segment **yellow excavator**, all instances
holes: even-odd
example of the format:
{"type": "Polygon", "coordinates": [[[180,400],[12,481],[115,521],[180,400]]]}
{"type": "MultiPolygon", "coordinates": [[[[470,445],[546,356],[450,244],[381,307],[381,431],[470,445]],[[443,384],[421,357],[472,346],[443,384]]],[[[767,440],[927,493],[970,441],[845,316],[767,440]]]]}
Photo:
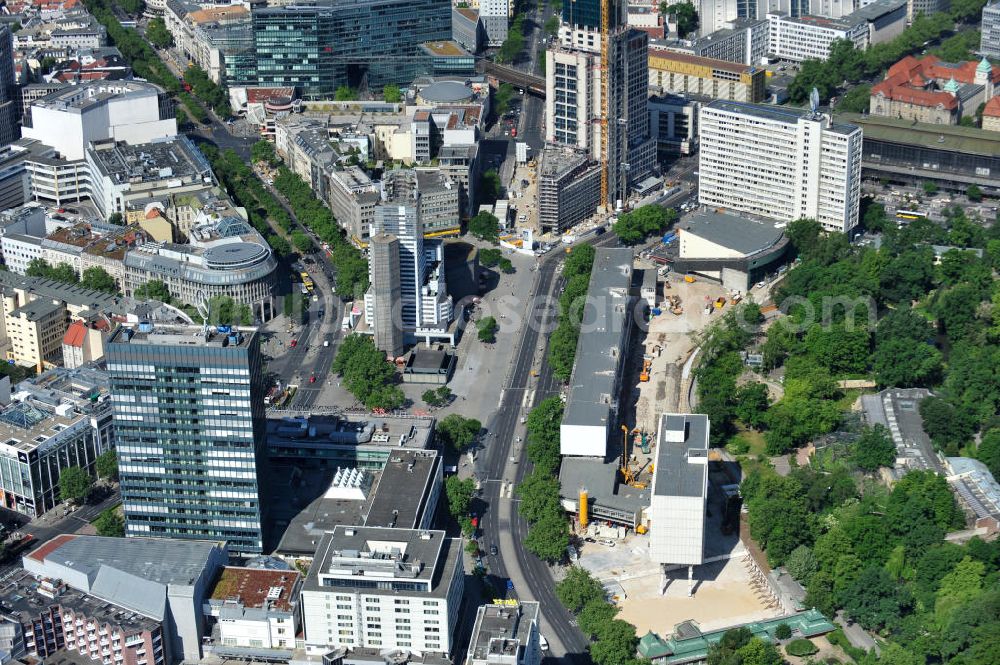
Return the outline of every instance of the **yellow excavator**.
{"type": "Polygon", "coordinates": [[[645,483],[638,480],[638,472],[632,470],[629,458],[629,437],[634,434],[640,432],[639,428],[634,428],[630,430],[627,425],[622,425],[621,428],[623,432],[623,449],[621,466],[620,470],[624,481],[628,486],[643,490],[647,487],[645,483]]]}

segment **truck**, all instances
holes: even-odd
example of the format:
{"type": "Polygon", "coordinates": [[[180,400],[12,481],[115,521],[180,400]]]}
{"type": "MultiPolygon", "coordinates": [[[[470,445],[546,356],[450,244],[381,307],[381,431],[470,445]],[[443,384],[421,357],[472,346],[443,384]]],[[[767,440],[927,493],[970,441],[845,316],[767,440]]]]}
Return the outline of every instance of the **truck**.
{"type": "Polygon", "coordinates": [[[352,330],[353,326],[352,321],[350,314],[347,315],[342,318],[342,331],[346,332],[352,330]]]}

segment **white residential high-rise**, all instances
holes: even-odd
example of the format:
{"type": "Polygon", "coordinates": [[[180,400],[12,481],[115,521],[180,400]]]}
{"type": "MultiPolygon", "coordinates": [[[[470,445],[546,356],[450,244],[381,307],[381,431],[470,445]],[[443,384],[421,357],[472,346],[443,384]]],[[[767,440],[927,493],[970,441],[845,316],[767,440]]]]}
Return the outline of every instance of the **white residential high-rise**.
{"type": "Polygon", "coordinates": [[[803,110],[718,100],[702,107],[700,113],[699,202],[704,205],[749,213],[786,221],[807,217],[817,219],[826,230],[848,232],[858,223],[861,177],[862,129],[855,125],[832,122],[829,116],[803,110]]]}

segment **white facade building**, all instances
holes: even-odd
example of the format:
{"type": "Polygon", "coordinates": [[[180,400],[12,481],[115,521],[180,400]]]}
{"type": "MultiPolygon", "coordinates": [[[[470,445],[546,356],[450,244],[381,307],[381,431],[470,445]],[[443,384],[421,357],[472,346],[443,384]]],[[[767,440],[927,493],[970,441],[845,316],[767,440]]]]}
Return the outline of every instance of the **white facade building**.
{"type": "Polygon", "coordinates": [[[848,232],[858,223],[861,177],[862,129],[855,125],[831,122],[830,117],[801,110],[718,100],[702,107],[699,116],[699,203],[714,208],[724,208],[787,221],[806,217],[816,219],[828,231],[848,232]]]}
{"type": "Polygon", "coordinates": [[[538,626],[539,610],[539,603],[528,602],[505,604],[488,604],[479,606],[464,665],[537,665],[541,662],[540,635],[538,626]]]}
{"type": "Polygon", "coordinates": [[[859,50],[864,50],[868,44],[868,29],[864,22],[850,24],[844,21],[813,16],[792,17],[780,12],[774,12],[767,15],[769,26],[769,52],[783,59],[801,61],[812,58],[824,60],[828,57],[831,44],[836,40],[845,39],[853,42],[859,50]]]}
{"type": "Polygon", "coordinates": [[[203,607],[204,614],[215,618],[219,629],[219,641],[214,650],[215,655],[235,657],[246,654],[250,648],[256,656],[280,656],[279,651],[291,652],[299,626],[298,602],[302,579],[299,573],[292,570],[273,570],[238,567],[225,567],[203,607]]]}
{"type": "Polygon", "coordinates": [[[301,600],[305,647],[308,653],[325,653],[335,647],[367,647],[386,650],[397,649],[422,654],[426,652],[446,654],[451,651],[464,585],[461,543],[439,531],[368,527],[352,527],[340,525],[323,537],[302,589],[301,600]]]}
{"type": "Polygon", "coordinates": [[[650,559],[661,564],[700,565],[704,559],[704,538],[708,475],[709,419],[705,414],[662,414],[660,418],[655,469],[653,478],[650,511],[650,559]]]}
{"type": "Polygon", "coordinates": [[[112,139],[130,144],[145,143],[160,138],[176,136],[177,128],[173,108],[168,96],[163,89],[149,83],[138,81],[101,81],[60,90],[36,101],[31,105],[30,124],[22,128],[23,137],[36,139],[44,144],[55,148],[62,158],[68,160],[82,160],[89,143],[105,139],[112,139]]]}

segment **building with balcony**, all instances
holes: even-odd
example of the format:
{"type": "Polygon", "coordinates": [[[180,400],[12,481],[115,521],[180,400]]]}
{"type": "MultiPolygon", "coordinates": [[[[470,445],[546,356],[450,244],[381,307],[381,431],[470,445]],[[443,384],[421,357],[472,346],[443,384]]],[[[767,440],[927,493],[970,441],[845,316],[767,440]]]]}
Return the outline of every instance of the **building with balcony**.
{"type": "MultiPolygon", "coordinates": [[[[168,540],[136,537],[116,538],[75,535],[59,535],[22,557],[24,569],[40,580],[59,580],[69,588],[89,595],[117,607],[116,614],[122,619],[136,613],[162,625],[164,662],[168,664],[183,661],[192,661],[201,659],[204,619],[203,604],[219,571],[227,561],[228,553],[225,541],[168,540]]],[[[74,612],[73,623],[76,629],[76,618],[85,619],[81,625],[86,626],[87,612],[74,612]]],[[[108,656],[99,651],[101,663],[108,656]]],[[[148,649],[146,655],[153,656],[153,649],[148,649]]],[[[146,665],[154,665],[151,658],[146,665]]]]}

